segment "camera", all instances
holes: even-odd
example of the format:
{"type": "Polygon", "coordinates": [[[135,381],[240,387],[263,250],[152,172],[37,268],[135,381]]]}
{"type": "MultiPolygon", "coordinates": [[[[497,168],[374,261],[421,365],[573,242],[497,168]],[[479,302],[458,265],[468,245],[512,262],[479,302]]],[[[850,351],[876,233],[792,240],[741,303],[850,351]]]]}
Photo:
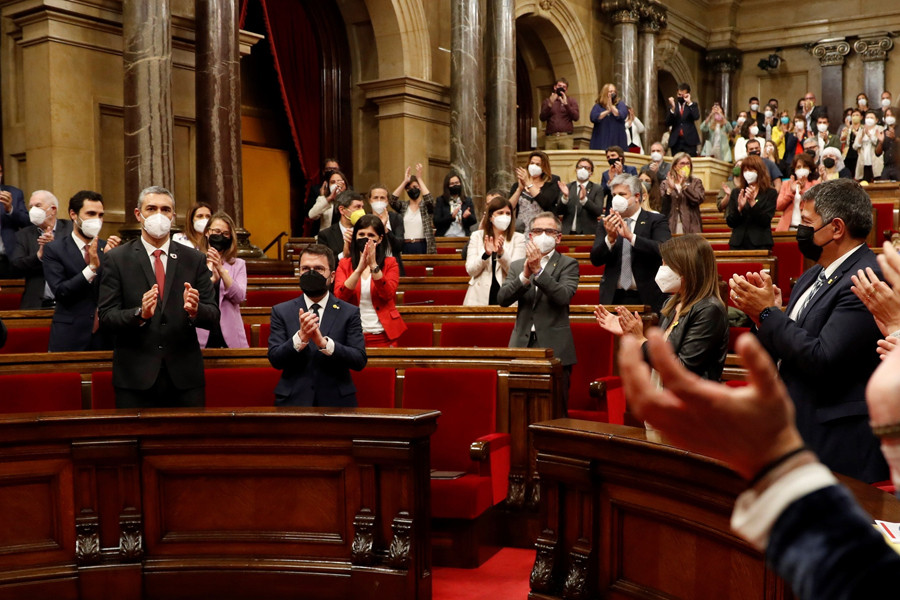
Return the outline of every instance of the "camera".
{"type": "Polygon", "coordinates": [[[565,88],[561,87],[557,87],[554,91],[557,95],[561,95],[565,93],[565,88]]]}

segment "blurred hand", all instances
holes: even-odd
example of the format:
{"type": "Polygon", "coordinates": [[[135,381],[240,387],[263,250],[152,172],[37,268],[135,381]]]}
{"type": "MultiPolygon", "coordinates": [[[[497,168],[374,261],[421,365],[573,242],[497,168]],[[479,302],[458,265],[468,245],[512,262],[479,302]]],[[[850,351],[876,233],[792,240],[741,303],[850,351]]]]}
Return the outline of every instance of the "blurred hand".
{"type": "Polygon", "coordinates": [[[615,335],[620,336],[624,335],[624,331],[620,320],[617,315],[610,312],[602,305],[597,305],[594,311],[594,315],[599,325],[605,330],[615,335]]]}
{"type": "MultiPolygon", "coordinates": [[[[887,336],[896,331],[900,330],[900,288],[893,289],[884,282],[879,280],[876,273],[870,268],[858,270],[856,275],[851,275],[852,286],[851,291],[859,298],[874,317],[876,323],[883,334],[887,336]]],[[[895,250],[892,255],[897,255],[895,250]]]]}

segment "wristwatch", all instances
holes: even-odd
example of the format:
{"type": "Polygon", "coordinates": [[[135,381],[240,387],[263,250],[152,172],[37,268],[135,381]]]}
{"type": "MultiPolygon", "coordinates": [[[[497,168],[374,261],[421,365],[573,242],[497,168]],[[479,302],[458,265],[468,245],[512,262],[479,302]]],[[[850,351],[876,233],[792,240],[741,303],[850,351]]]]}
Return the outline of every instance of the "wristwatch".
{"type": "Polygon", "coordinates": [[[142,315],[142,309],[141,307],[137,307],[134,312],[134,317],[140,320],[142,324],[148,322],[149,320],[150,319],[145,319],[142,315]]]}
{"type": "Polygon", "coordinates": [[[778,310],[777,307],[767,307],[760,312],[759,317],[759,323],[762,324],[766,318],[767,318],[772,314],[773,310],[778,310]]]}
{"type": "Polygon", "coordinates": [[[376,265],[375,267],[370,268],[370,272],[373,274],[376,274],[382,271],[381,267],[376,265]]]}

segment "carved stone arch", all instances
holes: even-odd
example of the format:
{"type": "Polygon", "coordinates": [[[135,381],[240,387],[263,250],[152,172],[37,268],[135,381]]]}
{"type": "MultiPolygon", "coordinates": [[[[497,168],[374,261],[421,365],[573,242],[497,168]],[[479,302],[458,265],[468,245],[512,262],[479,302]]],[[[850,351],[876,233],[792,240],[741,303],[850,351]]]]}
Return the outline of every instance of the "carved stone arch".
{"type": "MultiPolygon", "coordinates": [[[[657,43],[656,54],[656,65],[657,69],[666,70],[680,83],[687,83],[696,96],[698,89],[695,78],[682,54],[679,52],[679,40],[672,36],[661,35],[657,43]]],[[[664,92],[664,96],[674,95],[676,90],[673,90],[664,92]]]]}
{"type": "Polygon", "coordinates": [[[432,73],[431,42],[424,8],[421,0],[365,0],[365,2],[375,35],[375,41],[378,53],[379,69],[378,79],[386,79],[400,77],[410,77],[430,81],[432,73]]]}

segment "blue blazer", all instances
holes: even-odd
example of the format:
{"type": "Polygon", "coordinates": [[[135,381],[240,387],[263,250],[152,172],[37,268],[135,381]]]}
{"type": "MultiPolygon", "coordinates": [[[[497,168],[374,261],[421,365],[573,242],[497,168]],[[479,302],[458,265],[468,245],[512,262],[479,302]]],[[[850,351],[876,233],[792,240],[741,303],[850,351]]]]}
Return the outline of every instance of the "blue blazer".
{"type": "Polygon", "coordinates": [[[0,209],[0,237],[5,248],[4,252],[11,260],[16,246],[16,239],[15,235],[17,230],[30,224],[29,214],[25,206],[24,198],[24,194],[22,190],[13,186],[5,185],[0,185],[0,191],[9,191],[12,197],[12,210],[8,215],[4,210],[0,209]]]}
{"type": "Polygon", "coordinates": [[[865,389],[869,378],[880,363],[876,350],[877,342],[882,336],[871,314],[850,289],[852,285],[850,278],[859,269],[870,267],[881,276],[875,255],[868,247],[862,246],[844,261],[827,283],[819,290],[797,322],[791,321],[789,315],[805,290],[811,286],[823,268],[817,265],[806,271],[800,278],[791,293],[792,299],[785,312],[774,311],[758,328],[758,337],[775,361],[780,361],[780,374],[796,407],[797,426],[805,442],[831,470],[871,483],[888,479],[889,470],[880,450],[880,444],[869,428],[865,389]]]}
{"type": "Polygon", "coordinates": [[[272,307],[270,320],[271,330],[268,342],[268,358],[273,367],[282,370],[283,374],[275,389],[275,404],[279,406],[316,406],[353,407],[357,406],[355,386],[350,375],[350,369],[360,371],[366,366],[367,359],[359,309],[329,294],[323,305],[321,314],[323,323],[322,334],[334,341],[335,348],[331,357],[322,353],[315,344],[310,343],[299,352],[293,346],[293,336],[299,329],[299,309],[308,310],[303,296],[272,307]]]}

